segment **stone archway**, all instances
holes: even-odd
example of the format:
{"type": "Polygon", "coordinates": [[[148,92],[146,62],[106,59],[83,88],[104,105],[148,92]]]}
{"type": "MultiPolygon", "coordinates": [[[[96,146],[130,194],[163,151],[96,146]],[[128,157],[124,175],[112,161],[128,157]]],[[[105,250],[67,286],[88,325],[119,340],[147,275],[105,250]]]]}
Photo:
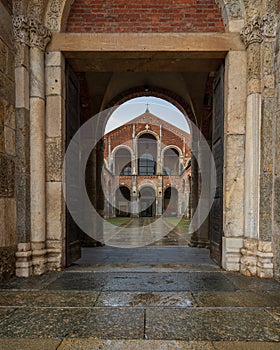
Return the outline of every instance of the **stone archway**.
{"type": "MultiPolygon", "coordinates": [[[[265,219],[268,207],[263,206],[272,190],[269,186],[269,177],[266,171],[270,174],[269,166],[265,167],[259,182],[250,184],[250,178],[257,179],[265,157],[260,151],[267,137],[254,127],[256,119],[259,126],[263,120],[261,105],[269,105],[273,94],[271,63],[272,44],[275,36],[273,16],[267,16],[266,11],[273,10],[260,7],[255,10],[246,5],[248,24],[242,33],[247,51],[232,49],[232,45],[226,51],[225,59],[226,97],[225,105],[226,109],[225,154],[227,172],[224,181],[225,200],[224,207],[224,250],[223,265],[225,269],[240,270],[240,259],[243,255],[241,271],[246,274],[269,274],[272,270],[263,266],[265,259],[271,260],[271,223],[265,219]],[[259,206],[254,204],[259,199],[260,188],[269,188],[259,206]],[[261,50],[268,52],[268,59],[262,67],[260,64],[261,50]],[[268,83],[264,91],[260,91],[260,83],[264,78],[268,83]],[[239,212],[244,212],[245,222],[238,217],[237,208],[239,212]],[[253,166],[244,167],[248,162],[252,162],[253,166]],[[249,258],[253,249],[253,263],[249,258]],[[260,221],[266,224],[260,229],[260,221]],[[245,70],[248,57],[248,71],[245,70]],[[257,19],[255,14],[263,17],[257,19]],[[248,74],[248,85],[245,79],[248,74]],[[238,154],[236,159],[233,153],[238,154]]],[[[59,174],[57,160],[64,152],[64,146],[61,146],[64,113],[63,106],[65,98],[62,83],[64,72],[64,58],[60,51],[46,53],[46,70],[48,78],[46,89],[47,140],[45,144],[39,140],[42,164],[46,153],[47,173],[46,195],[43,191],[35,191],[40,193],[37,202],[32,204],[33,208],[41,208],[46,215],[46,220],[40,219],[39,230],[32,229],[36,238],[32,250],[30,243],[22,243],[18,257],[24,263],[17,265],[25,271],[21,274],[30,274],[31,264],[35,273],[44,272],[44,265],[54,269],[64,263],[61,251],[61,239],[65,234],[63,225],[47,205],[44,209],[44,203],[55,200],[59,208],[58,212],[63,212],[64,208],[61,192],[61,178],[59,174]],[[54,110],[59,111],[59,120],[50,119],[54,110]],[[30,263],[30,251],[35,251],[33,263],[30,263]],[[47,232],[43,231],[47,220],[47,232]],[[59,232],[57,236],[53,235],[54,231],[59,232]],[[55,152],[59,157],[52,157],[55,152]],[[47,172],[51,168],[55,170],[47,172]]],[[[44,79],[43,69],[44,63],[43,51],[50,34],[34,21],[30,22],[23,18],[16,30],[16,40],[20,44],[19,57],[28,57],[22,54],[28,52],[30,45],[31,64],[26,70],[26,62],[19,61],[16,69],[17,81],[21,81],[25,86],[29,84],[29,70],[42,83],[44,79]],[[29,25],[33,28],[31,42],[30,41],[29,25]],[[35,60],[39,63],[35,68],[35,60]],[[40,31],[39,41],[37,35],[40,31]]],[[[245,11],[242,1],[219,1],[228,33],[239,33],[244,25],[245,11]]],[[[31,121],[35,115],[39,116],[41,123],[36,125],[42,136],[44,132],[44,112],[43,107],[44,93],[41,85],[36,86],[32,83],[30,96],[24,96],[21,103],[16,106],[23,109],[29,117],[29,102],[32,106],[30,110],[31,121]]],[[[47,3],[44,23],[55,32],[61,31],[72,1],[59,1],[53,0],[47,3]]],[[[18,14],[25,13],[24,2],[19,1],[14,3],[18,14]]],[[[36,168],[36,161],[32,171],[33,177],[37,170],[40,178],[44,179],[42,172],[43,167],[36,168]]],[[[152,35],[147,42],[142,38],[144,44],[139,50],[149,46],[152,35]]],[[[181,40],[181,48],[185,46],[185,41],[181,40]]],[[[120,39],[121,48],[126,47],[120,39]]],[[[56,40],[54,34],[52,43],[56,40]]]]}

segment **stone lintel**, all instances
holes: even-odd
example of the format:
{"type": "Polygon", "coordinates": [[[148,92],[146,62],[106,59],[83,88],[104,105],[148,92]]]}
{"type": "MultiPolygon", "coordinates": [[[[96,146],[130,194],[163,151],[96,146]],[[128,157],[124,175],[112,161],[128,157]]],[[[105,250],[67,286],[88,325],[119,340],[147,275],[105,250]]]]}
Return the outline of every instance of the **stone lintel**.
{"type": "Polygon", "coordinates": [[[47,51],[63,51],[67,52],[76,51],[82,51],[86,52],[97,51],[167,51],[194,52],[208,52],[208,56],[212,52],[245,51],[245,48],[238,33],[177,33],[179,34],[171,33],[156,34],[142,33],[143,34],[132,33],[53,33],[52,39],[47,47],[47,51]]]}

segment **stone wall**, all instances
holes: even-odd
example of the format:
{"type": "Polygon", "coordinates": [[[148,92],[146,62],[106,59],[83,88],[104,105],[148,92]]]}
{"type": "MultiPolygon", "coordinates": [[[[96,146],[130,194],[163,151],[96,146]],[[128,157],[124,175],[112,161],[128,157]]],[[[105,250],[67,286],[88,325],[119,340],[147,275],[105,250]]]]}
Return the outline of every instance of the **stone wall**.
{"type": "Polygon", "coordinates": [[[15,118],[15,110],[14,73],[14,50],[12,42],[12,26],[10,14],[5,6],[0,2],[0,280],[7,278],[13,274],[15,269],[15,256],[17,240],[16,237],[16,211],[15,188],[15,157],[16,153],[15,146],[15,131],[16,127],[15,118]]]}
{"type": "Polygon", "coordinates": [[[187,0],[179,1],[163,0],[159,1],[135,0],[128,1],[118,0],[112,0],[104,2],[103,0],[76,0],[72,6],[68,20],[67,27],[67,32],[195,32],[224,32],[224,26],[220,10],[214,0],[187,0]]]}
{"type": "Polygon", "coordinates": [[[274,275],[276,279],[280,280],[280,137],[279,139],[280,131],[280,5],[279,3],[278,14],[278,23],[275,48],[275,62],[274,60],[276,87],[276,103],[274,116],[273,121],[273,125],[274,133],[273,138],[275,143],[274,156],[274,178],[273,209],[273,234],[274,270],[274,275]]]}

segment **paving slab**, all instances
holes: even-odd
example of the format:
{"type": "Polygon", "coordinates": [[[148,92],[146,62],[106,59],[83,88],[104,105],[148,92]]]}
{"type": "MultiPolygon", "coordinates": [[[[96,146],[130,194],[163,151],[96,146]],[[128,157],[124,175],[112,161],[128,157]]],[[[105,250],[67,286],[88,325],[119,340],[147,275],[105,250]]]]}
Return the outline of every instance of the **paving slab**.
{"type": "Polygon", "coordinates": [[[3,323],[6,318],[7,317],[14,312],[15,312],[16,309],[10,308],[0,308],[0,326],[2,322],[3,323]]]}
{"type": "Polygon", "coordinates": [[[45,289],[52,290],[86,290],[109,291],[124,291],[147,292],[152,292],[191,291],[234,291],[237,289],[232,282],[224,274],[216,272],[202,272],[184,273],[184,274],[175,272],[171,273],[130,273],[126,272],[122,273],[83,273],[73,272],[63,274],[53,282],[48,285],[45,289]]]}
{"type": "Polygon", "coordinates": [[[51,339],[1,339],[0,342],[0,349],[3,350],[39,350],[37,349],[44,350],[57,350],[58,346],[61,344],[61,340],[51,339]]]}
{"type": "Polygon", "coordinates": [[[276,342],[213,342],[214,349],[217,350],[279,350],[280,348],[280,343],[276,342]]]}
{"type": "Polygon", "coordinates": [[[114,263],[123,264],[180,264],[192,263],[214,265],[215,267],[215,263],[210,258],[208,249],[188,247],[189,246],[173,247],[148,246],[137,248],[119,248],[107,246],[101,247],[87,247],[82,249],[82,258],[75,262],[80,265],[97,264],[110,264],[114,263]]]}
{"type": "Polygon", "coordinates": [[[186,342],[170,340],[171,341],[160,341],[138,340],[130,340],[122,341],[90,339],[72,339],[68,340],[64,340],[58,350],[214,350],[214,348],[210,342],[186,342]]]}
{"type": "Polygon", "coordinates": [[[34,290],[40,290],[47,286],[48,285],[64,273],[62,272],[52,272],[39,276],[34,276],[27,278],[22,278],[14,277],[9,280],[9,281],[1,283],[0,286],[0,290],[7,290],[5,289],[12,290],[29,290],[27,291],[34,290]]]}
{"type": "Polygon", "coordinates": [[[45,307],[91,307],[95,305],[99,292],[93,291],[89,292],[85,291],[31,291],[26,292],[22,291],[0,291],[0,306],[22,306],[45,307]]]}
{"type": "Polygon", "coordinates": [[[241,309],[198,309],[158,308],[150,308],[146,310],[146,334],[148,339],[170,339],[194,341],[269,341],[280,341],[280,324],[263,310],[254,310],[245,308],[241,309]]]}
{"type": "Polygon", "coordinates": [[[227,278],[235,285],[237,289],[244,290],[250,290],[255,292],[258,291],[263,291],[276,290],[280,291],[280,283],[276,282],[275,280],[269,279],[261,279],[257,277],[250,277],[241,275],[237,273],[228,273],[230,272],[226,273],[227,278]]]}
{"type": "Polygon", "coordinates": [[[78,265],[75,264],[65,270],[65,272],[82,272],[80,273],[89,272],[138,272],[147,273],[151,272],[162,273],[173,273],[176,269],[176,272],[180,273],[199,272],[220,272],[220,268],[216,265],[202,264],[112,264],[78,265]]]}
{"type": "Polygon", "coordinates": [[[194,297],[198,305],[204,307],[276,307],[280,306],[280,291],[262,291],[257,293],[252,291],[237,291],[235,292],[209,292],[195,293],[194,297]]]}
{"type": "Polygon", "coordinates": [[[99,296],[97,301],[96,306],[102,306],[119,307],[123,306],[130,307],[140,307],[138,306],[147,307],[165,306],[168,307],[192,307],[197,306],[190,292],[176,292],[178,293],[170,292],[146,292],[141,293],[135,292],[102,292],[99,296]]]}
{"type": "Polygon", "coordinates": [[[266,310],[273,318],[279,322],[280,322],[280,308],[274,308],[276,309],[272,309],[266,310]]]}
{"type": "Polygon", "coordinates": [[[144,311],[139,309],[103,308],[97,308],[93,309],[81,308],[62,309],[56,308],[36,308],[38,309],[21,308],[6,317],[0,324],[0,338],[60,338],[91,337],[115,339],[143,339],[144,333],[144,311]]]}

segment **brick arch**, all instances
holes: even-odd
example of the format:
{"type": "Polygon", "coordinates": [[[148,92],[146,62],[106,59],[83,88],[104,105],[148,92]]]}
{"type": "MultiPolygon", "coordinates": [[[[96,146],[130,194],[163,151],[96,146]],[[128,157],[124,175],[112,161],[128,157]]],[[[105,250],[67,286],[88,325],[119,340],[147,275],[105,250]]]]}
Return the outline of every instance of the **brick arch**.
{"type": "Polygon", "coordinates": [[[172,148],[178,151],[179,156],[183,156],[183,152],[182,151],[178,146],[174,145],[170,144],[172,145],[169,145],[163,148],[162,151],[162,156],[164,156],[164,154],[168,149],[172,149],[172,148]]]}
{"type": "MultiPolygon", "coordinates": [[[[243,0],[234,0],[229,2],[228,0],[185,0],[185,4],[177,5],[182,7],[185,5],[189,12],[193,21],[195,17],[199,20],[199,16],[197,4],[199,2],[203,5],[209,7],[209,17],[213,16],[217,16],[218,25],[219,31],[225,31],[224,25],[227,26],[226,30],[228,30],[228,23],[233,20],[243,19],[245,13],[243,0]],[[211,16],[211,4],[215,10],[211,16]]],[[[100,0],[99,1],[93,0],[89,1],[81,0],[49,0],[45,10],[44,22],[46,26],[54,32],[65,31],[68,20],[73,19],[74,9],[82,2],[88,3],[90,7],[91,4],[104,3],[100,0]],[[73,10],[71,12],[71,5],[73,10]]],[[[162,26],[163,32],[171,31],[176,33],[176,29],[182,25],[181,31],[190,31],[191,26],[188,27],[188,17],[187,19],[185,8],[177,9],[173,8],[171,12],[174,24],[168,30],[167,26],[164,31],[162,26]],[[182,10],[184,14],[184,20],[182,21],[178,15],[182,10]]],[[[157,28],[159,21],[156,16],[156,12],[150,11],[155,16],[148,19],[157,28]]],[[[217,31],[215,25],[216,21],[211,21],[212,25],[209,26],[207,31],[217,31]]],[[[142,0],[143,10],[150,5],[150,2],[142,0]]],[[[132,31],[136,31],[137,27],[133,21],[131,26],[136,28],[132,31]]],[[[134,1],[130,3],[137,6],[139,2],[134,1]]],[[[205,15],[202,11],[202,23],[205,19],[205,15]]],[[[89,7],[85,6],[85,10],[89,12],[89,7]]],[[[107,14],[108,18],[110,22],[110,14],[107,14]]],[[[147,27],[147,18],[144,23],[147,27]]],[[[198,31],[199,27],[195,27],[196,31],[198,31]]],[[[85,13],[85,15],[90,15],[90,13],[85,13]]],[[[102,20],[102,14],[99,19],[102,20]]],[[[124,11],[123,7],[120,11],[124,11]]],[[[80,16],[85,18],[87,16],[80,16]]],[[[105,16],[106,11],[104,13],[105,16]]]]}
{"type": "MultiPolygon", "coordinates": [[[[149,96],[156,97],[160,98],[174,105],[185,117],[190,119],[191,121],[195,122],[195,116],[193,112],[191,107],[187,101],[177,94],[170,90],[156,87],[157,86],[139,86],[134,88],[124,91],[117,95],[107,104],[106,109],[112,108],[120,105],[132,99],[139,97],[149,96]]],[[[110,116],[109,114],[108,120],[110,116]]]]}
{"type": "Polygon", "coordinates": [[[114,148],[112,151],[112,155],[115,156],[115,153],[119,150],[123,148],[130,152],[131,156],[133,155],[133,151],[132,150],[129,146],[122,144],[119,145],[115,147],[114,148]]]}

